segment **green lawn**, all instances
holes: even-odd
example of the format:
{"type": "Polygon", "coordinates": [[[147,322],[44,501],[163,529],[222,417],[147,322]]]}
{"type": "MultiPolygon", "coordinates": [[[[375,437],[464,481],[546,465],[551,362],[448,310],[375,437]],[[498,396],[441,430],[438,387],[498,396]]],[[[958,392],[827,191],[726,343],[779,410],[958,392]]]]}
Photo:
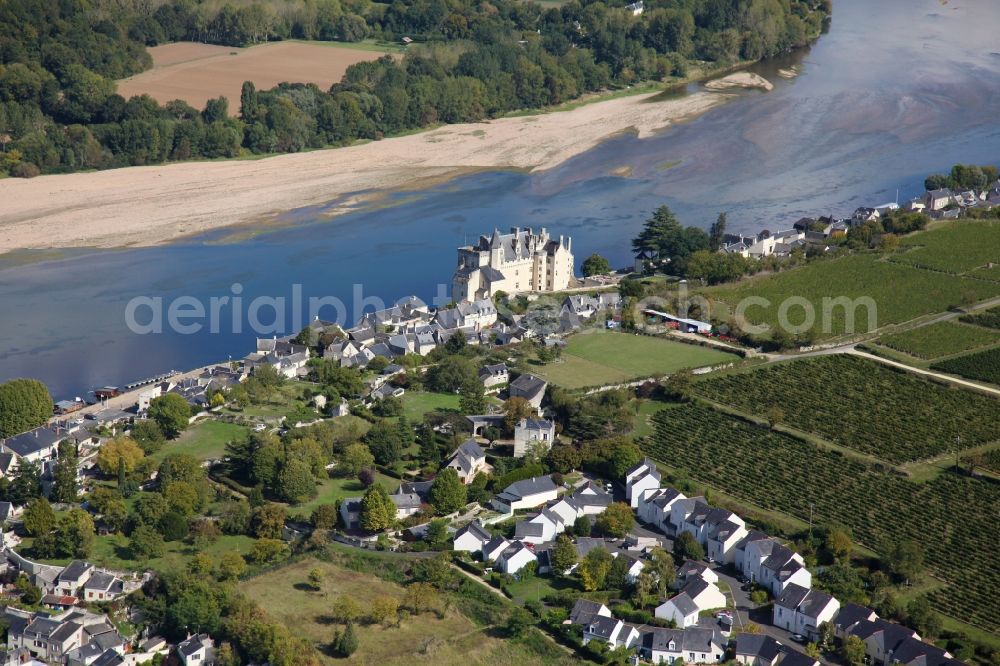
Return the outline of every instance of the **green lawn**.
{"type": "Polygon", "coordinates": [[[560,359],[530,371],[558,385],[569,389],[623,382],[638,378],[668,374],[684,368],[694,368],[732,362],[739,359],[734,355],[708,348],[650,336],[642,336],[610,331],[592,330],[579,333],[570,337],[560,359]]]}
{"type": "Polygon", "coordinates": [[[231,441],[243,440],[249,430],[244,426],[237,425],[211,419],[206,419],[196,423],[183,432],[179,438],[173,441],[169,441],[157,452],[150,457],[158,461],[170,454],[182,453],[192,455],[200,460],[217,459],[224,455],[226,444],[231,441]]]}
{"type": "Polygon", "coordinates": [[[454,394],[447,394],[422,391],[407,391],[401,398],[403,405],[403,414],[411,424],[421,423],[426,413],[437,410],[459,410],[460,395],[454,394]]]}
{"type": "MultiPolygon", "coordinates": [[[[803,298],[811,304],[816,319],[811,329],[818,340],[851,333],[866,333],[876,328],[908,321],[927,314],[946,311],[951,306],[978,302],[1000,294],[1000,284],[916,268],[905,263],[882,260],[871,254],[856,254],[832,259],[815,261],[802,267],[701,290],[704,295],[712,300],[712,319],[728,320],[739,303],[750,297],[764,297],[770,305],[752,305],[745,310],[746,319],[753,324],[766,324],[777,328],[779,307],[785,299],[803,298]],[[867,307],[859,307],[853,310],[855,317],[853,330],[848,326],[844,307],[826,307],[828,315],[824,315],[824,299],[836,299],[842,297],[850,299],[871,298],[875,305],[873,326],[869,329],[869,316],[867,307]]],[[[803,307],[797,305],[787,310],[789,323],[796,326],[804,323],[803,307]]]]}
{"type": "Polygon", "coordinates": [[[906,237],[900,246],[913,248],[892,257],[894,261],[956,274],[961,274],[984,266],[988,263],[1000,263],[1000,221],[981,221],[959,220],[938,226],[931,230],[906,237]]]}
{"type": "Polygon", "coordinates": [[[1000,331],[951,321],[946,321],[880,337],[877,343],[922,359],[931,360],[983,347],[1000,342],[1000,331]]]}
{"type": "MultiPolygon", "coordinates": [[[[363,484],[355,478],[330,478],[320,482],[317,496],[308,502],[290,507],[289,512],[294,515],[300,515],[309,516],[314,508],[322,504],[334,504],[337,500],[347,497],[354,497],[363,495],[365,491],[363,484]]],[[[377,472],[376,480],[391,493],[395,491],[399,484],[399,480],[377,472]]]]}
{"type": "Polygon", "coordinates": [[[293,40],[287,40],[304,44],[337,48],[385,53],[401,53],[405,52],[405,47],[398,43],[372,39],[367,39],[357,42],[320,41],[291,39],[293,40]]]}

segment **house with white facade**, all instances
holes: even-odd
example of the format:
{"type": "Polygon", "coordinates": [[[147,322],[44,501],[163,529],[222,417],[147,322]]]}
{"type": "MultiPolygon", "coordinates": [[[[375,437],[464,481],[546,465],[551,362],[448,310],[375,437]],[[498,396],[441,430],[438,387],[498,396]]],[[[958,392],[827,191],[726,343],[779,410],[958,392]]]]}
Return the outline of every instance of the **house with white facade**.
{"type": "Polygon", "coordinates": [[[482,547],[482,558],[484,562],[489,562],[496,561],[511,543],[505,538],[501,536],[497,536],[492,539],[482,547]]]}
{"type": "Polygon", "coordinates": [[[555,439],[555,426],[554,422],[542,419],[527,418],[521,420],[514,428],[514,446],[513,453],[514,457],[523,457],[529,448],[537,443],[546,450],[550,449],[555,439]]]}
{"type": "Polygon", "coordinates": [[[628,648],[637,644],[639,640],[639,632],[633,625],[625,623],[621,620],[613,617],[595,616],[589,624],[584,625],[583,632],[583,644],[585,645],[594,640],[600,641],[608,644],[609,649],[624,647],[628,648]]]}
{"type": "Polygon", "coordinates": [[[495,230],[492,236],[481,236],[476,244],[460,247],[458,251],[458,264],[452,281],[452,299],[459,303],[493,298],[500,291],[510,294],[534,291],[541,292],[561,291],[568,288],[574,280],[573,269],[572,239],[568,237],[551,238],[544,227],[539,233],[515,227],[507,235],[495,230]]]}
{"type": "Polygon", "coordinates": [[[445,467],[455,469],[460,480],[467,485],[471,483],[479,472],[487,472],[489,467],[486,462],[486,456],[484,451],[474,439],[468,439],[455,450],[445,467]]]}
{"type": "Polygon", "coordinates": [[[612,616],[611,610],[604,604],[584,599],[578,599],[564,624],[586,625],[591,623],[593,619],[599,616],[611,618],[612,616]]]}
{"type": "Polygon", "coordinates": [[[683,493],[672,488],[661,488],[649,493],[645,493],[639,500],[637,510],[640,520],[666,533],[672,533],[672,527],[670,522],[671,508],[677,501],[687,499],[683,493]]]}
{"type": "Polygon", "coordinates": [[[185,666],[203,666],[206,664],[212,664],[214,660],[214,642],[208,634],[201,634],[192,636],[178,644],[177,649],[178,656],[181,662],[185,666]]]}
{"type": "Polygon", "coordinates": [[[675,664],[681,662],[688,664],[709,664],[723,662],[725,655],[727,640],[721,632],[715,629],[694,627],[685,629],[672,629],[656,627],[644,633],[639,648],[640,655],[654,664],[660,665],[675,664]]]}
{"type": "Polygon", "coordinates": [[[565,522],[560,514],[547,508],[529,520],[518,522],[515,527],[515,538],[527,543],[538,544],[553,541],[557,535],[563,532],[566,526],[565,522]]]}
{"type": "Polygon", "coordinates": [[[654,615],[661,618],[675,621],[678,627],[696,626],[700,612],[726,607],[726,597],[716,585],[708,582],[701,578],[692,578],[681,589],[679,593],[656,608],[654,615]]]}
{"type": "Polygon", "coordinates": [[[509,381],[509,371],[505,363],[486,365],[479,370],[478,376],[480,380],[487,389],[507,384],[509,381]]]}
{"type": "Polygon", "coordinates": [[[811,640],[819,639],[819,628],[823,623],[832,621],[841,607],[839,601],[830,595],[817,590],[812,590],[793,583],[787,586],[774,602],[772,624],[793,633],[805,636],[811,640]]]}
{"type": "Polygon", "coordinates": [[[661,476],[654,462],[647,458],[631,468],[626,474],[625,479],[626,497],[633,509],[638,508],[640,499],[646,494],[659,489],[661,480],[661,476]]]}
{"type": "Polygon", "coordinates": [[[496,559],[497,568],[504,573],[513,575],[518,573],[523,568],[531,563],[537,563],[537,556],[524,542],[516,541],[506,547],[499,555],[496,559]]]}
{"type": "Polygon", "coordinates": [[[453,550],[468,552],[474,554],[481,553],[484,546],[492,540],[492,535],[477,521],[473,521],[456,532],[453,539],[453,550]]]}

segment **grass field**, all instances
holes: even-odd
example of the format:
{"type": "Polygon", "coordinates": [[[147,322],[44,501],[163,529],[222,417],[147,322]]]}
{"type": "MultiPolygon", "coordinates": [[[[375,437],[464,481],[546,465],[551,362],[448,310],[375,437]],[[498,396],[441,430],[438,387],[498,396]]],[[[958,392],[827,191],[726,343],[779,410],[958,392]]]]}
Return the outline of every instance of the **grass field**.
{"type": "MultiPolygon", "coordinates": [[[[767,298],[771,306],[754,305],[746,310],[745,317],[751,323],[777,327],[779,306],[787,299],[795,297],[806,299],[812,306],[816,317],[812,330],[819,340],[849,333],[860,334],[870,332],[867,309],[863,307],[856,308],[853,331],[849,329],[844,307],[831,308],[830,316],[824,316],[823,299],[871,297],[876,305],[874,328],[904,322],[923,315],[947,310],[950,306],[977,302],[1000,294],[1000,284],[920,269],[901,263],[882,260],[871,254],[856,254],[828,260],[820,260],[799,268],[741,281],[737,283],[703,289],[702,293],[713,301],[712,317],[726,321],[740,302],[750,296],[767,298]]],[[[788,311],[789,322],[794,325],[804,323],[803,309],[796,305],[788,311]]]]}
{"type": "Polygon", "coordinates": [[[532,372],[559,386],[569,389],[624,382],[632,379],[672,373],[680,370],[733,362],[739,360],[737,356],[712,349],[649,336],[640,336],[608,331],[594,330],[579,333],[569,338],[561,359],[533,369],[532,372]]]}
{"type": "Polygon", "coordinates": [[[403,598],[404,588],[366,573],[350,570],[325,561],[305,560],[241,583],[240,587],[275,619],[294,629],[297,634],[311,640],[324,656],[325,663],[374,664],[440,664],[444,665],[537,663],[537,657],[518,643],[500,639],[487,627],[479,626],[452,607],[442,619],[431,613],[407,617],[397,626],[387,627],[362,624],[355,625],[359,643],[358,651],[349,659],[333,658],[328,646],[335,631],[341,629],[329,619],[330,608],[337,597],[343,595],[355,598],[365,613],[373,597],[384,595],[403,598]],[[308,571],[319,568],[325,574],[321,590],[313,591],[308,583],[308,571]]]}
{"type": "Polygon", "coordinates": [[[1000,342],[1000,330],[995,330],[948,321],[938,323],[884,336],[877,340],[878,344],[927,360],[940,358],[983,347],[1000,342]]]}
{"type": "Polygon", "coordinates": [[[1000,221],[980,221],[960,220],[947,223],[925,232],[905,237],[900,246],[911,249],[893,256],[892,261],[955,274],[962,274],[984,266],[988,263],[1000,263],[1000,221]]]}
{"type": "Polygon", "coordinates": [[[777,408],[784,412],[781,422],[844,447],[896,464],[929,458],[950,451],[972,447],[1000,440],[1000,400],[970,391],[945,387],[920,377],[890,368],[877,362],[846,355],[830,355],[771,365],[745,372],[704,379],[693,384],[695,392],[708,399],[756,416],[767,416],[770,409],[777,408]]]}
{"type": "Polygon", "coordinates": [[[227,47],[185,42],[154,46],[148,49],[153,58],[154,68],[118,82],[118,93],[127,99],[134,95],[149,94],[161,104],[179,98],[198,109],[204,109],[207,99],[224,96],[229,100],[229,113],[234,116],[238,114],[241,88],[244,81],[252,80],[258,89],[269,89],[284,81],[314,83],[324,90],[340,80],[348,67],[354,63],[378,59],[389,50],[369,43],[354,48],[348,44],[308,42],[274,42],[247,48],[227,47]]]}
{"type": "Polygon", "coordinates": [[[178,439],[168,442],[157,452],[150,457],[160,461],[168,455],[182,453],[192,455],[200,460],[217,459],[224,455],[226,444],[231,441],[244,440],[249,428],[212,419],[208,419],[197,422],[182,433],[178,439]]]}
{"type": "Polygon", "coordinates": [[[839,452],[822,449],[800,439],[719,412],[699,403],[662,411],[655,419],[656,433],[644,446],[645,453],[669,466],[683,466],[686,474],[735,498],[815,524],[842,524],[849,528],[857,542],[878,552],[894,542],[908,540],[920,545],[931,573],[949,584],[931,595],[937,610],[996,634],[1000,612],[1000,569],[985,564],[996,540],[991,528],[1000,509],[1000,483],[946,472],[925,483],[916,483],[894,473],[843,456],[839,452]]]}
{"type": "MultiPolygon", "coordinates": [[[[290,508],[290,513],[296,515],[309,516],[314,508],[322,504],[334,504],[337,500],[348,497],[364,496],[365,486],[355,478],[330,478],[319,482],[317,496],[310,501],[290,508]]],[[[391,493],[395,491],[401,481],[377,472],[376,480],[391,493]]]]}
{"type": "Polygon", "coordinates": [[[991,349],[974,353],[943,361],[932,366],[936,370],[959,375],[968,379],[977,380],[1000,385],[1000,346],[991,349]]]}
{"type": "Polygon", "coordinates": [[[437,410],[459,410],[460,396],[457,394],[447,394],[422,391],[407,391],[401,398],[403,405],[403,414],[411,424],[421,423],[426,413],[437,410]]]}

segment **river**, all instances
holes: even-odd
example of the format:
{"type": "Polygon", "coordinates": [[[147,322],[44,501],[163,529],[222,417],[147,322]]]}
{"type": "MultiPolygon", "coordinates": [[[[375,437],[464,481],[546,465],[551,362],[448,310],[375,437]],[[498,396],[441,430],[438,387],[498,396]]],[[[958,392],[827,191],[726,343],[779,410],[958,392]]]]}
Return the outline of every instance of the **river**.
{"type": "MultiPolygon", "coordinates": [[[[555,234],[571,234],[577,262],[596,250],[620,265],[629,263],[629,240],[654,208],[667,202],[685,223],[707,227],[720,211],[727,211],[730,230],[781,229],[804,215],[849,214],[856,206],[879,204],[920,194],[926,173],[946,170],[955,162],[997,163],[1000,159],[1000,4],[993,0],[835,0],[831,28],[812,48],[753,67],[776,85],[771,92],[743,91],[735,101],[651,138],[618,137],[543,173],[489,172],[463,177],[424,191],[391,193],[379,206],[329,219],[320,207],[289,212],[291,224],[234,242],[220,242],[219,232],[156,248],[96,252],[76,251],[58,259],[0,268],[0,381],[23,375],[43,379],[57,399],[77,396],[104,384],[122,384],[172,369],[184,369],[252,351],[254,333],[233,331],[228,309],[218,332],[138,334],[125,325],[126,304],[135,297],[162,297],[164,309],[178,297],[189,296],[207,304],[212,297],[292,297],[300,284],[303,297],[335,295],[345,302],[345,317],[351,321],[361,305],[353,285],[361,285],[363,295],[390,300],[414,293],[429,301],[451,277],[457,246],[497,227],[545,227],[555,234]]],[[[279,328],[293,331],[291,304],[279,328]]]]}

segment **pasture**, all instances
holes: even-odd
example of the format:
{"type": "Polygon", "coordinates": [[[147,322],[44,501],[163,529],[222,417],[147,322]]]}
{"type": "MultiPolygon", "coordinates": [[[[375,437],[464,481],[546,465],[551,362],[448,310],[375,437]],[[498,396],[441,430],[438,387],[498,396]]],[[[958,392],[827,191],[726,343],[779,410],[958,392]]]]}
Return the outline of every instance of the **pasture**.
{"type": "Polygon", "coordinates": [[[932,365],[932,369],[961,376],[968,379],[982,381],[1000,385],[1000,347],[995,347],[990,349],[946,360],[932,365]]]}
{"type": "Polygon", "coordinates": [[[948,321],[938,323],[884,336],[876,340],[879,344],[921,359],[932,360],[987,346],[1000,341],[1000,331],[948,321]]]}
{"type": "Polygon", "coordinates": [[[251,80],[259,90],[269,89],[282,82],[313,83],[325,90],[340,80],[350,65],[379,58],[388,52],[367,44],[357,48],[350,44],[282,41],[243,48],[217,46],[186,42],[161,45],[149,48],[154,64],[152,69],[118,82],[118,93],[127,99],[135,95],[148,94],[162,104],[179,98],[197,109],[203,109],[208,99],[224,96],[229,100],[229,113],[234,116],[238,114],[241,89],[244,81],[251,80]]]}
{"type": "Polygon", "coordinates": [[[560,359],[531,369],[531,372],[561,387],[571,389],[624,382],[635,379],[672,373],[682,369],[696,368],[739,361],[739,357],[722,351],[651,336],[641,336],[602,330],[586,330],[570,337],[560,359]]]}
{"type": "Polygon", "coordinates": [[[655,434],[643,444],[644,452],[668,466],[682,464],[688,475],[740,500],[816,523],[846,525],[860,544],[879,552],[899,540],[919,543],[930,571],[948,584],[932,593],[931,602],[940,612],[994,633],[1000,629],[998,598],[1000,591],[1000,569],[984,565],[983,558],[970,553],[991,553],[995,539],[992,527],[1000,507],[1000,484],[988,479],[975,479],[946,471],[926,483],[917,483],[799,439],[695,403],[664,411],[654,417],[655,434]]]}
{"type": "Polygon", "coordinates": [[[846,448],[895,464],[925,459],[948,452],[977,446],[1000,440],[1000,400],[970,391],[950,388],[877,362],[846,355],[828,355],[771,365],[749,371],[704,379],[694,384],[695,394],[755,416],[764,417],[775,407],[783,412],[781,422],[846,448]]]}
{"type": "MultiPolygon", "coordinates": [[[[764,275],[730,284],[702,289],[701,293],[712,301],[712,318],[725,321],[743,299],[753,296],[768,299],[770,306],[755,305],[747,309],[745,316],[750,323],[778,326],[779,305],[789,298],[804,298],[811,304],[816,318],[811,330],[818,340],[848,334],[862,334],[877,328],[900,323],[925,315],[947,310],[950,306],[977,302],[1000,294],[1000,284],[916,268],[903,263],[882,260],[871,254],[854,254],[832,259],[815,261],[802,267],[769,275],[764,275]],[[830,308],[829,316],[824,316],[823,298],[835,299],[841,297],[856,299],[869,296],[875,303],[874,326],[869,327],[868,311],[864,306],[852,311],[855,316],[852,329],[843,307],[830,308]]],[[[789,309],[788,319],[791,324],[798,325],[806,322],[802,307],[796,306],[789,309]]]]}

